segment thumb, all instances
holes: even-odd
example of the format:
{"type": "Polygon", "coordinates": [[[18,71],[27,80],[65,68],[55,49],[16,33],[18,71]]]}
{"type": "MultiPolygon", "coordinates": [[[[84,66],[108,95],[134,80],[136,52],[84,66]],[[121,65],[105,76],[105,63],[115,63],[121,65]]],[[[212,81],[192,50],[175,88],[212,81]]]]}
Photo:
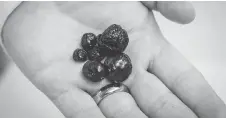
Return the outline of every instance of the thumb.
{"type": "Polygon", "coordinates": [[[190,2],[182,1],[172,1],[168,2],[160,1],[156,2],[144,1],[143,4],[150,9],[153,9],[160,12],[163,16],[172,21],[182,24],[187,24],[193,21],[195,17],[195,10],[193,6],[190,2]]]}

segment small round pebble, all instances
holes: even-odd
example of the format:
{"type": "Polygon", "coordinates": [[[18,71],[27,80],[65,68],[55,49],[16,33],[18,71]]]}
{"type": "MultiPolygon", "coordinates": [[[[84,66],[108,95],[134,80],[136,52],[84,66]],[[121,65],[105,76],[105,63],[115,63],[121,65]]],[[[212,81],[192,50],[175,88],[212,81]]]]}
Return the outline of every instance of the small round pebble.
{"type": "Polygon", "coordinates": [[[99,63],[101,62],[93,61],[87,61],[84,65],[82,69],[83,75],[89,80],[93,82],[98,82],[102,80],[105,75],[105,69],[103,65],[104,64],[99,63]]]}
{"type": "Polygon", "coordinates": [[[104,62],[105,67],[107,67],[108,76],[106,76],[107,79],[114,82],[122,82],[128,78],[132,71],[132,64],[130,59],[129,56],[123,53],[122,53],[120,54],[119,54],[113,57],[107,57],[105,61],[104,62]]]}
{"type": "Polygon", "coordinates": [[[75,50],[73,54],[73,58],[75,61],[79,61],[83,62],[87,60],[87,52],[83,49],[79,49],[79,48],[75,50]]]}
{"type": "Polygon", "coordinates": [[[81,45],[83,48],[84,49],[87,51],[91,50],[97,43],[97,38],[95,34],[91,33],[85,33],[82,37],[81,41],[81,45]]]}

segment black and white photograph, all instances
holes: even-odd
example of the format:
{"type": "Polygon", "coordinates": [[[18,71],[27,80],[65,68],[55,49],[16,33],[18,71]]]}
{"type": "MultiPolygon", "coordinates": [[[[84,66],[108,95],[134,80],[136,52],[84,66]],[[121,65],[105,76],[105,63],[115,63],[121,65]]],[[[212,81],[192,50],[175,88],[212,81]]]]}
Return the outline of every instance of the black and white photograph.
{"type": "Polygon", "coordinates": [[[119,1],[0,1],[0,118],[226,118],[226,5],[226,1],[119,1]]]}

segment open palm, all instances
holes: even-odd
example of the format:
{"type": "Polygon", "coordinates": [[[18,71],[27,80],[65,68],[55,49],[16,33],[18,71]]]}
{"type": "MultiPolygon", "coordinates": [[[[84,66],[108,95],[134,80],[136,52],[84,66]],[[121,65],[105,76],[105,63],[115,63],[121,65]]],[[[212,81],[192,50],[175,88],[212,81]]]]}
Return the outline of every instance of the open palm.
{"type": "Polygon", "coordinates": [[[184,59],[182,55],[167,42],[162,35],[159,29],[152,13],[141,2],[55,2],[23,2],[9,18],[3,30],[4,45],[15,62],[26,76],[29,78],[34,85],[48,96],[67,118],[106,118],[110,117],[119,118],[140,118],[151,117],[162,118],[166,117],[179,118],[194,118],[198,117],[209,118],[215,117],[220,118],[225,116],[224,112],[225,106],[205,81],[202,76],[189,62],[184,59]],[[80,46],[81,36],[87,32],[92,32],[97,35],[103,32],[110,24],[120,24],[128,33],[130,41],[128,46],[124,52],[130,56],[133,66],[133,70],[131,76],[124,82],[129,88],[132,94],[124,93],[117,93],[106,98],[102,101],[98,107],[91,96],[102,87],[110,82],[103,80],[102,82],[94,83],[87,80],[82,76],[81,69],[84,63],[78,62],[74,62],[72,58],[73,51],[80,46]]]}

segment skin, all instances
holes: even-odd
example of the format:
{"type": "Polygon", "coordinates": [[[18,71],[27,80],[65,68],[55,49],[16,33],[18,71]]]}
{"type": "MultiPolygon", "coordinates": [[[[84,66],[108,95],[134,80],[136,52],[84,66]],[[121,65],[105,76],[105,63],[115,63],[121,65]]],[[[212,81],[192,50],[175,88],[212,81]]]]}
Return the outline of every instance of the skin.
{"type": "Polygon", "coordinates": [[[209,118],[226,118],[226,108],[224,103],[215,93],[205,80],[200,72],[177,51],[162,35],[152,13],[151,9],[157,10],[170,20],[184,24],[191,22],[194,18],[195,14],[191,4],[184,2],[142,2],[104,2],[23,2],[10,16],[4,26],[2,34],[4,46],[15,62],[21,70],[38,89],[48,96],[64,115],[68,118],[145,118],[209,118]],[[80,46],[80,39],[83,34],[87,32],[92,32],[96,34],[102,33],[110,24],[120,24],[128,33],[130,40],[129,45],[124,52],[130,56],[133,66],[133,70],[131,76],[123,83],[129,87],[131,94],[123,92],[113,94],[106,98],[97,106],[91,96],[102,87],[110,83],[105,80],[99,83],[93,83],[87,80],[82,76],[81,71],[83,63],[72,61],[72,55],[73,51],[80,46]]]}

